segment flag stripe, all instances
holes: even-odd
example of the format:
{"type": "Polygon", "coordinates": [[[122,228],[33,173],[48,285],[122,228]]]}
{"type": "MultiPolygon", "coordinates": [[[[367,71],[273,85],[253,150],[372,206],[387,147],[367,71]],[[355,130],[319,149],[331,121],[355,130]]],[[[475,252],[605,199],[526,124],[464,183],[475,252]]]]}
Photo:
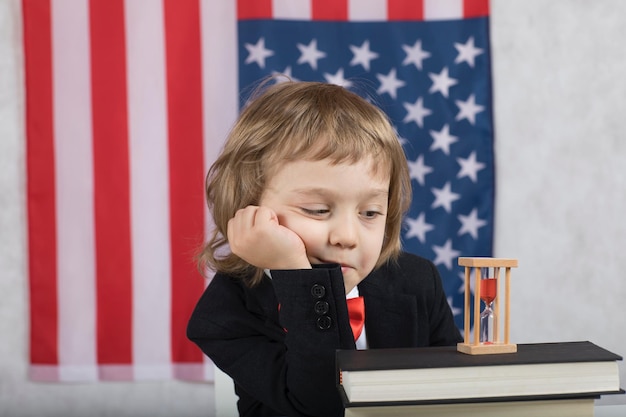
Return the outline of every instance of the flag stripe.
{"type": "Polygon", "coordinates": [[[185,337],[187,323],[194,305],[203,289],[203,282],[197,279],[198,273],[192,258],[202,243],[204,226],[204,209],[203,180],[204,174],[202,124],[202,87],[199,4],[195,2],[182,2],[174,0],[164,0],[168,117],[169,147],[171,256],[172,262],[171,278],[172,282],[172,358],[175,363],[202,361],[202,352],[185,337]]]}
{"type": "Polygon", "coordinates": [[[94,367],[96,360],[96,348],[94,344],[96,329],[94,205],[91,86],[89,30],[89,14],[87,3],[68,0],[55,0],[52,4],[52,22],[54,139],[56,175],[56,213],[58,260],[59,351],[60,377],[66,380],[94,380],[98,377],[94,367]]]}
{"type": "Polygon", "coordinates": [[[379,20],[387,15],[387,0],[351,0],[348,4],[348,13],[350,21],[356,21],[379,20]]]}
{"type": "MultiPolygon", "coordinates": [[[[216,2],[212,0],[201,0],[202,66],[203,70],[202,87],[205,168],[204,173],[208,172],[209,167],[217,157],[225,139],[233,124],[239,112],[238,78],[235,71],[225,71],[225,68],[238,68],[236,7],[234,2],[216,2]]],[[[210,214],[203,201],[207,223],[205,228],[208,236],[210,214]]]]}
{"type": "MultiPolygon", "coordinates": [[[[208,172],[209,167],[217,157],[224,141],[238,113],[238,79],[236,71],[228,71],[238,66],[237,41],[237,6],[235,2],[217,2],[213,0],[201,0],[200,4],[201,8],[202,60],[203,76],[202,80],[203,96],[204,159],[205,166],[204,173],[208,172]]],[[[201,371],[189,378],[179,375],[180,378],[189,379],[213,380],[213,366],[208,357],[204,356],[204,361],[207,365],[202,367],[201,371]]],[[[213,229],[212,216],[204,203],[204,208],[206,237],[213,229]]],[[[209,279],[203,281],[204,286],[208,284],[209,279]]]]}
{"type": "Polygon", "coordinates": [[[388,15],[388,19],[393,21],[400,20],[424,20],[423,7],[423,0],[387,0],[388,15]]]}
{"type": "Polygon", "coordinates": [[[272,0],[237,0],[237,15],[238,19],[267,19],[272,18],[273,14],[272,4],[272,0]]]}
{"type": "Polygon", "coordinates": [[[464,0],[464,17],[469,18],[486,16],[489,15],[489,0],[464,0]]]}
{"type": "Polygon", "coordinates": [[[296,19],[307,20],[311,19],[311,0],[273,0],[273,18],[278,19],[296,19]]]}
{"type": "Polygon", "coordinates": [[[103,364],[130,364],[132,360],[132,287],[131,276],[129,174],[127,115],[125,27],[123,0],[112,0],[105,2],[93,0],[89,4],[90,18],[93,128],[95,203],[98,334],[98,363],[103,364]]]}
{"type": "Polygon", "coordinates": [[[347,0],[311,0],[312,6],[312,20],[330,20],[345,21],[348,17],[348,11],[347,0]]]}
{"type": "Polygon", "coordinates": [[[147,0],[125,1],[127,57],[131,217],[133,263],[132,267],[133,285],[133,344],[134,380],[167,379],[172,377],[170,336],[171,318],[169,308],[164,308],[171,296],[170,270],[169,193],[168,170],[167,109],[165,90],[164,22],[162,2],[147,0]]]}
{"type": "Polygon", "coordinates": [[[487,16],[489,12],[489,0],[237,0],[237,16],[239,20],[258,19],[324,20],[339,21],[361,21],[370,20],[374,21],[429,20],[444,20],[487,16]]]}
{"type": "Polygon", "coordinates": [[[435,20],[458,19],[463,17],[463,0],[423,0],[424,4],[424,20],[435,20]]]}
{"type": "Polygon", "coordinates": [[[30,303],[31,307],[30,322],[30,358],[32,364],[58,364],[57,333],[57,320],[58,310],[55,296],[57,281],[57,268],[55,180],[52,99],[52,72],[50,5],[48,1],[24,0],[22,5],[24,17],[24,35],[25,81],[29,87],[26,91],[26,103],[27,171],[28,244],[29,250],[30,303]]]}

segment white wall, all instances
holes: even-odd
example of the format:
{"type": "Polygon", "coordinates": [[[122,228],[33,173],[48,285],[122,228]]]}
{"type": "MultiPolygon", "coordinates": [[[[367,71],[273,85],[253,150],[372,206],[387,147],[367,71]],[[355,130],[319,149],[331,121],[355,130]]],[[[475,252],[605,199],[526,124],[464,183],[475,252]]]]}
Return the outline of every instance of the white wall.
{"type": "MultiPolygon", "coordinates": [[[[560,0],[494,0],[492,4],[492,31],[497,169],[496,256],[519,258],[519,268],[513,271],[511,324],[513,341],[519,343],[550,341],[588,340],[626,357],[626,218],[626,131],[626,57],[623,53],[626,36],[626,2],[619,0],[584,1],[560,0]]],[[[621,385],[626,387],[626,367],[621,363],[621,385]]],[[[623,395],[605,400],[626,402],[623,395]]]]}
{"type": "MultiPolygon", "coordinates": [[[[626,2],[619,0],[492,0],[492,33],[497,165],[497,195],[496,256],[518,258],[521,266],[513,271],[511,326],[513,343],[588,340],[626,356],[626,256],[621,255],[626,239],[626,222],[621,218],[626,211],[626,136],[621,122],[626,121],[626,57],[623,52],[626,41],[626,2]]],[[[27,303],[23,82],[19,0],[0,0],[0,335],[0,416],[212,416],[214,395],[210,385],[169,382],[158,383],[36,384],[27,381],[27,303]]],[[[621,386],[626,386],[626,367],[621,363],[621,386]]],[[[608,402],[626,402],[625,396],[614,396],[608,402]]]]}

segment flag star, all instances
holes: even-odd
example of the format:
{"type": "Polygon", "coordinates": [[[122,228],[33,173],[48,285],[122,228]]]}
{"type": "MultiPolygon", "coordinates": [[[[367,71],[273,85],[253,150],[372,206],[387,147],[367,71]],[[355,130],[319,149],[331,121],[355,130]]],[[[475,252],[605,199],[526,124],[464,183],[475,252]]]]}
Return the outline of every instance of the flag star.
{"type": "Polygon", "coordinates": [[[455,79],[449,77],[448,72],[448,68],[445,66],[439,74],[429,73],[429,77],[434,82],[428,92],[432,94],[438,91],[445,97],[448,98],[449,94],[449,88],[459,82],[455,79]]]}
{"type": "Polygon", "coordinates": [[[425,183],[425,176],[433,171],[433,168],[429,167],[424,164],[424,155],[420,155],[415,161],[408,161],[410,172],[410,177],[417,180],[422,187],[425,183]]]}
{"type": "Polygon", "coordinates": [[[465,101],[459,100],[454,101],[460,110],[455,119],[457,122],[463,119],[467,119],[472,125],[475,124],[476,114],[484,110],[486,107],[476,104],[474,93],[465,101]]]}
{"type": "Polygon", "coordinates": [[[452,243],[449,238],[443,246],[433,246],[433,250],[436,254],[436,258],[433,262],[436,264],[444,264],[448,269],[452,269],[453,262],[453,258],[457,258],[460,253],[452,248],[452,243]]]}
{"type": "Polygon", "coordinates": [[[379,57],[379,54],[370,50],[370,44],[368,39],[359,47],[350,44],[350,49],[354,55],[350,63],[351,66],[362,65],[365,70],[369,72],[370,66],[370,61],[379,57]]]}
{"type": "Polygon", "coordinates": [[[412,47],[407,45],[401,45],[406,54],[407,55],[403,62],[403,66],[404,65],[414,64],[418,70],[422,70],[422,61],[432,55],[428,52],[423,50],[421,40],[417,40],[412,47]]]}
{"type": "Polygon", "coordinates": [[[450,182],[447,182],[442,189],[432,188],[433,195],[435,193],[435,201],[432,203],[431,208],[443,207],[449,214],[451,211],[451,207],[452,203],[460,198],[460,194],[454,193],[451,190],[451,186],[450,182]]]}
{"type": "Polygon", "coordinates": [[[395,100],[397,96],[397,89],[404,86],[407,83],[397,78],[396,74],[396,70],[394,67],[387,76],[380,74],[376,75],[381,84],[377,91],[378,94],[387,93],[395,100]]]}
{"type": "Polygon", "coordinates": [[[476,153],[474,150],[467,159],[457,158],[458,163],[462,166],[456,178],[461,178],[465,176],[469,177],[473,182],[477,182],[477,174],[479,170],[483,169],[486,165],[476,160],[476,153]]]}
{"type": "Polygon", "coordinates": [[[475,57],[485,52],[480,48],[476,48],[474,44],[474,38],[470,37],[465,44],[457,43],[453,43],[458,52],[455,62],[457,64],[464,62],[467,62],[470,67],[474,67],[475,63],[475,57]]]}
{"type": "Polygon", "coordinates": [[[433,113],[432,111],[424,107],[423,102],[423,98],[421,97],[413,104],[407,103],[403,103],[403,105],[407,111],[408,114],[405,117],[403,121],[406,123],[413,121],[421,128],[423,127],[424,116],[425,117],[433,113]]]}
{"type": "Polygon", "coordinates": [[[454,317],[455,317],[463,313],[464,309],[456,307],[454,307],[453,298],[454,297],[447,297],[447,299],[448,305],[449,305],[454,317]]]}
{"type": "Polygon", "coordinates": [[[294,77],[293,78],[291,66],[287,66],[284,71],[280,72],[274,71],[272,73],[273,78],[274,76],[275,82],[276,84],[280,84],[286,82],[292,81],[295,82],[300,81],[294,77]]]}
{"type": "Polygon", "coordinates": [[[353,85],[351,81],[345,79],[344,74],[344,70],[345,69],[341,68],[336,72],[338,73],[334,74],[324,73],[324,78],[326,79],[327,83],[333,84],[341,86],[345,88],[349,88],[353,85]]]}
{"type": "Polygon", "coordinates": [[[261,37],[256,44],[245,43],[245,48],[248,50],[249,54],[245,61],[245,64],[249,64],[255,62],[259,65],[260,69],[265,67],[265,59],[269,57],[274,55],[274,51],[265,48],[265,41],[263,37],[261,37]]]}
{"type": "Polygon", "coordinates": [[[450,145],[453,143],[458,141],[458,137],[451,135],[449,131],[449,125],[447,124],[443,126],[441,131],[439,132],[432,130],[429,132],[434,140],[432,146],[431,144],[430,150],[433,151],[437,149],[441,149],[448,156],[450,152],[450,145]]]}
{"type": "Polygon", "coordinates": [[[298,64],[302,64],[307,63],[315,70],[317,69],[317,61],[322,58],[326,57],[326,53],[321,51],[317,49],[317,40],[313,39],[309,44],[310,45],[305,45],[298,43],[297,46],[301,53],[301,54],[297,62],[298,64]]]}
{"type": "Polygon", "coordinates": [[[423,244],[425,241],[425,234],[429,231],[434,229],[434,226],[425,222],[425,213],[423,212],[415,219],[408,217],[404,220],[409,227],[409,231],[405,234],[405,238],[417,237],[423,244]]]}
{"type": "Polygon", "coordinates": [[[459,230],[458,235],[462,235],[465,233],[469,233],[474,239],[478,239],[478,229],[486,225],[487,221],[478,218],[477,214],[477,210],[475,207],[468,216],[460,215],[459,214],[458,218],[462,224],[459,230]]]}

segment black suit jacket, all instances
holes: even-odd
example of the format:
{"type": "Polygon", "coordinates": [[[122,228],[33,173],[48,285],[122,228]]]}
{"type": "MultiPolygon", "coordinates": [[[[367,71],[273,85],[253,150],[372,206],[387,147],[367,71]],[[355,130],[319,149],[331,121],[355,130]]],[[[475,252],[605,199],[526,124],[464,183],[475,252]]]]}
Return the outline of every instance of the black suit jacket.
{"type": "MultiPolygon", "coordinates": [[[[218,367],[234,379],[236,391],[240,398],[238,405],[240,416],[343,416],[343,408],[336,385],[335,349],[356,349],[348,319],[343,279],[339,265],[319,265],[310,270],[274,270],[257,287],[249,288],[241,280],[217,273],[196,306],[188,325],[188,335],[218,367]]],[[[399,258],[375,270],[358,285],[359,292],[364,298],[366,310],[366,332],[369,348],[387,348],[453,345],[462,340],[448,304],[437,269],[429,260],[403,252],[399,258]]]]}

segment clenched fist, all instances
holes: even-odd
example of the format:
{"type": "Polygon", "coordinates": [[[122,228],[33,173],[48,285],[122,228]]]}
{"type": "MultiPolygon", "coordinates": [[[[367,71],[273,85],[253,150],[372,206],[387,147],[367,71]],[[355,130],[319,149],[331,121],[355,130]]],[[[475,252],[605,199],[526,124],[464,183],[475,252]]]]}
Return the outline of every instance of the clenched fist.
{"type": "Polygon", "coordinates": [[[250,264],[259,268],[268,269],[310,269],[311,265],[307,257],[305,245],[300,237],[293,231],[281,225],[275,212],[270,208],[259,206],[248,206],[237,211],[232,219],[228,221],[227,235],[231,251],[250,264]]]}

